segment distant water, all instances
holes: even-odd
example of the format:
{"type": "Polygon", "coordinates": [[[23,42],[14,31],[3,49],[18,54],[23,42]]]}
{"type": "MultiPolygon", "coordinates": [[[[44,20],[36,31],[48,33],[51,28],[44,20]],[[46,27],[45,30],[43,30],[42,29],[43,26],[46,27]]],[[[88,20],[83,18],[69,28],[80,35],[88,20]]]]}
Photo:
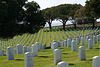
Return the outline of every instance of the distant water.
{"type": "MultiPolygon", "coordinates": [[[[53,21],[51,25],[52,26],[58,26],[63,25],[61,22],[57,21],[53,21]]],[[[69,21],[65,23],[67,24],[65,25],[73,24],[69,21]]],[[[49,27],[49,24],[47,23],[46,22],[45,27],[49,27]]]]}

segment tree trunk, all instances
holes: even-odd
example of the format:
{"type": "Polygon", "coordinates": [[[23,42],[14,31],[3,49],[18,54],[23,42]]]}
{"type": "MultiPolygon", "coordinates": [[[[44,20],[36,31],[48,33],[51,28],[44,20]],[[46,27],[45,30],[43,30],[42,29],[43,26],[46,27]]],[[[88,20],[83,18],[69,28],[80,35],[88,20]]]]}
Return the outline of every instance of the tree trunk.
{"type": "Polygon", "coordinates": [[[93,21],[93,30],[95,26],[95,21],[93,21]]]}
{"type": "Polygon", "coordinates": [[[49,23],[49,27],[51,30],[51,23],[49,21],[48,25],[49,23]]]}
{"type": "Polygon", "coordinates": [[[65,31],[65,23],[63,23],[63,28],[65,31]]]}
{"type": "Polygon", "coordinates": [[[74,29],[76,29],[76,24],[74,24],[74,29]]]}

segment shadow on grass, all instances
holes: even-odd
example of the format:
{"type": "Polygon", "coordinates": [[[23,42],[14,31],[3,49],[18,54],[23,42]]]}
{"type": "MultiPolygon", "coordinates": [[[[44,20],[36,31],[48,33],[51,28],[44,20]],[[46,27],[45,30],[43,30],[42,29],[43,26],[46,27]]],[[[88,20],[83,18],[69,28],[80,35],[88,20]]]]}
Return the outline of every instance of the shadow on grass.
{"type": "Polygon", "coordinates": [[[63,53],[61,54],[65,54],[65,55],[69,53],[63,53]]]}
{"type": "Polygon", "coordinates": [[[92,59],[87,59],[87,61],[92,61],[92,59]]]}
{"type": "Polygon", "coordinates": [[[24,61],[24,59],[14,59],[17,61],[24,61]]]}
{"type": "Polygon", "coordinates": [[[70,63],[68,64],[70,65],[74,65],[76,64],[70,63]]]}
{"type": "Polygon", "coordinates": [[[45,49],[50,49],[50,47],[46,47],[45,49]]]}
{"type": "Polygon", "coordinates": [[[48,56],[37,56],[39,57],[48,58],[48,56]]]}
{"type": "Polygon", "coordinates": [[[96,49],[100,49],[100,48],[94,48],[96,49]]]}
{"type": "Polygon", "coordinates": [[[7,56],[5,53],[3,56],[7,56]]]}

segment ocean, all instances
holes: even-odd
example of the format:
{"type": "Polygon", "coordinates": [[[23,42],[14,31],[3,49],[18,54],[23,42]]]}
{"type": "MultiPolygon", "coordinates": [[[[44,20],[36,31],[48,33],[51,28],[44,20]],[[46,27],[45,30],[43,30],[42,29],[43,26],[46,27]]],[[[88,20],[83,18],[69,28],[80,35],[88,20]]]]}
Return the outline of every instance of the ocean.
{"type": "MultiPolygon", "coordinates": [[[[64,25],[59,21],[53,21],[51,25],[52,26],[57,26],[64,25]]],[[[69,21],[65,23],[67,24],[65,25],[73,24],[69,21]]],[[[45,27],[49,27],[49,25],[46,21],[45,27]]]]}

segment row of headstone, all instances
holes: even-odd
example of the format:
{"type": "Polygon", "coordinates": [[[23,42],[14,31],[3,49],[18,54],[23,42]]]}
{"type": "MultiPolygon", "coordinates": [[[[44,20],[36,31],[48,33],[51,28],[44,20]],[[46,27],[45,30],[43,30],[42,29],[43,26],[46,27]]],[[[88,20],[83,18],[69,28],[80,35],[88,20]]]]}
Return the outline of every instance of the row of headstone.
{"type": "Polygon", "coordinates": [[[78,35],[70,29],[69,30],[76,36],[78,35]]]}
{"type": "Polygon", "coordinates": [[[57,36],[61,43],[61,41],[62,41],[58,34],[57,29],[56,31],[56,27],[55,29],[57,36]]]}
{"type": "Polygon", "coordinates": [[[20,42],[20,44],[24,43],[25,39],[26,37],[27,39],[28,34],[26,34],[20,38],[15,44],[19,44],[20,42]]]}
{"type": "Polygon", "coordinates": [[[69,35],[70,33],[71,37],[74,37],[74,35],[73,35],[66,29],[65,29],[68,33],[69,35]]]}
{"type": "Polygon", "coordinates": [[[56,40],[55,37],[53,29],[52,28],[53,36],[54,40],[56,40]]]}
{"type": "Polygon", "coordinates": [[[40,36],[42,28],[39,33],[39,35],[37,41],[38,43],[40,36]]]}
{"type": "Polygon", "coordinates": [[[73,30],[77,33],[76,36],[77,37],[81,36],[80,35],[79,31],[78,33],[76,29],[73,30]]]}
{"type": "Polygon", "coordinates": [[[69,38],[70,38],[63,29],[62,30],[68,39],[69,38]]]}
{"type": "Polygon", "coordinates": [[[37,32],[32,43],[33,45],[37,36],[37,32]]]}
{"type": "Polygon", "coordinates": [[[3,53],[1,45],[0,48],[0,56],[3,56],[3,53]]]}
{"type": "Polygon", "coordinates": [[[45,40],[45,44],[43,45],[43,49],[47,48],[46,47],[47,41],[47,30],[46,28],[46,33],[45,40]]]}
{"type": "MultiPolygon", "coordinates": [[[[58,26],[58,28],[60,33],[63,39],[66,39],[63,35],[59,28],[58,26]]],[[[55,28],[56,28],[56,27],[55,26],[55,28]]]]}
{"type": "Polygon", "coordinates": [[[31,42],[34,36],[34,33],[31,37],[30,39],[29,37],[29,40],[26,46],[29,46],[27,45],[32,44],[32,42],[31,42]]]}
{"type": "Polygon", "coordinates": [[[29,45],[29,41],[31,38],[30,39],[31,35],[29,34],[27,38],[22,45],[25,46],[23,45],[29,45]],[[28,41],[28,44],[27,43],[28,41]]]}
{"type": "Polygon", "coordinates": [[[41,41],[41,45],[42,44],[44,32],[44,27],[43,30],[41,41]]]}

